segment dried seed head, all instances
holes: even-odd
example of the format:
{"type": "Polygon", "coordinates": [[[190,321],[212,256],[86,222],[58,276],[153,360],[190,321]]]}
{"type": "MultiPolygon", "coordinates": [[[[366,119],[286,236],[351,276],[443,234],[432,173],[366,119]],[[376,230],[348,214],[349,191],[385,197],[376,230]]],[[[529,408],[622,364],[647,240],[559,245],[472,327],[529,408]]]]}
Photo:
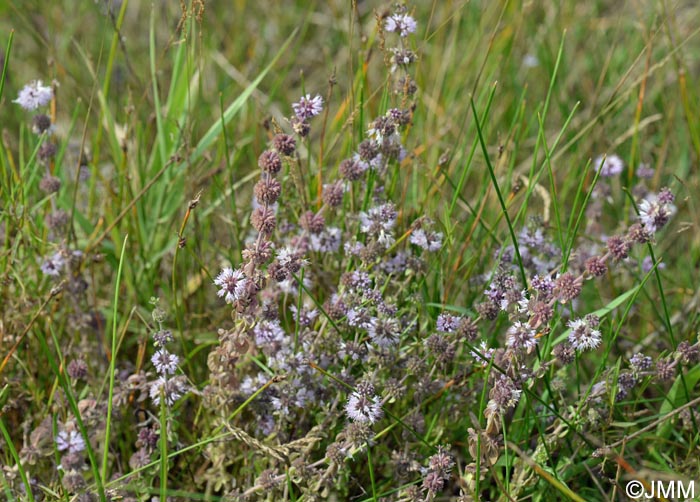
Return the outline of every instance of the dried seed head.
{"type": "Polygon", "coordinates": [[[278,153],[272,150],[266,150],[259,156],[258,163],[259,166],[263,171],[274,175],[280,171],[282,167],[282,162],[280,158],[278,153]]]}
{"type": "Polygon", "coordinates": [[[564,365],[567,365],[573,362],[575,358],[575,351],[571,345],[567,342],[563,342],[555,346],[552,352],[555,358],[559,361],[564,365]]]}
{"type": "Polygon", "coordinates": [[[338,181],[338,182],[332,184],[324,185],[323,190],[323,199],[324,203],[331,207],[339,207],[342,203],[344,192],[344,188],[342,182],[338,181]]]}
{"type": "Polygon", "coordinates": [[[300,220],[300,224],[303,229],[313,234],[317,234],[323,231],[325,227],[325,220],[321,214],[317,214],[311,211],[307,211],[301,216],[300,220]]]}
{"type": "Polygon", "coordinates": [[[258,207],[253,212],[251,216],[251,223],[256,230],[265,236],[271,235],[276,226],[276,218],[274,212],[271,208],[263,207],[258,207]]]}
{"type": "Polygon", "coordinates": [[[274,137],[273,142],[274,148],[281,154],[286,156],[290,156],[294,154],[296,147],[296,141],[293,136],[285,134],[279,134],[274,137]]]}
{"type": "Polygon", "coordinates": [[[599,277],[605,275],[607,272],[607,265],[605,260],[598,256],[594,256],[585,261],[585,269],[587,274],[594,277],[599,277]]]}
{"type": "Polygon", "coordinates": [[[44,142],[40,147],[37,153],[37,157],[42,160],[47,160],[53,158],[57,152],[57,148],[55,144],[48,142],[44,142]]]}
{"type": "Polygon", "coordinates": [[[51,127],[51,119],[47,115],[43,114],[38,114],[33,117],[32,124],[32,129],[36,134],[40,134],[48,131],[51,127]]]}
{"type": "Polygon", "coordinates": [[[42,178],[39,184],[39,189],[45,193],[50,194],[58,192],[61,186],[61,180],[54,176],[48,174],[42,178]]]}
{"type": "Polygon", "coordinates": [[[257,201],[261,204],[267,204],[272,205],[279,199],[281,192],[281,185],[279,181],[271,176],[267,176],[264,178],[259,180],[254,187],[254,193],[257,201]]]}
{"type": "Polygon", "coordinates": [[[340,163],[339,168],[340,175],[345,179],[351,181],[355,181],[360,179],[363,175],[367,167],[357,161],[353,159],[345,159],[340,163]]]}
{"type": "Polygon", "coordinates": [[[570,272],[566,272],[558,277],[555,282],[554,292],[557,298],[560,303],[567,303],[578,297],[581,292],[581,283],[570,272]]]}
{"type": "Polygon", "coordinates": [[[71,378],[76,380],[80,379],[84,379],[87,375],[88,371],[87,363],[82,359],[74,359],[67,365],[67,373],[71,378]]]}
{"type": "Polygon", "coordinates": [[[631,242],[642,244],[650,242],[652,236],[640,223],[636,223],[631,225],[627,233],[627,239],[631,242]]]}
{"type": "Polygon", "coordinates": [[[620,261],[624,259],[628,256],[630,248],[631,247],[629,241],[622,236],[612,236],[608,238],[606,245],[615,262],[616,261],[620,261]]]}

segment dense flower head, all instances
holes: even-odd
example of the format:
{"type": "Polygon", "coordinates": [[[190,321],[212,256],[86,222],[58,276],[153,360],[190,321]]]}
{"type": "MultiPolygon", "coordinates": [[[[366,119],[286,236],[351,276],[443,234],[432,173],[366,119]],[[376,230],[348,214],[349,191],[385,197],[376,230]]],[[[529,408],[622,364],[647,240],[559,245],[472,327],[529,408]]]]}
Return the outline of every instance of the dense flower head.
{"type": "Polygon", "coordinates": [[[373,424],[377,422],[383,415],[380,399],[378,396],[354,391],[349,397],[345,409],[349,418],[356,422],[373,424]]]}
{"type": "Polygon", "coordinates": [[[151,399],[156,406],[160,405],[162,394],[165,398],[165,401],[168,406],[171,406],[184,395],[186,388],[183,382],[179,377],[171,378],[161,375],[160,377],[151,383],[149,394],[151,399]]]}
{"type": "Polygon", "coordinates": [[[323,186],[323,191],[322,195],[324,203],[331,207],[337,207],[341,205],[343,200],[344,191],[345,191],[343,184],[340,180],[336,182],[331,184],[327,184],[323,186]]]}
{"type": "Polygon", "coordinates": [[[32,122],[32,128],[33,132],[37,134],[41,134],[45,132],[50,132],[52,125],[50,117],[45,114],[38,114],[33,117],[32,122]]]}
{"type": "Polygon", "coordinates": [[[398,343],[401,332],[401,328],[397,319],[393,317],[381,317],[379,318],[372,318],[366,327],[368,333],[371,340],[377,345],[383,348],[396,345],[398,343]]]}
{"type": "Polygon", "coordinates": [[[85,379],[88,373],[88,369],[87,364],[83,359],[74,359],[67,365],[67,372],[70,377],[74,379],[85,379]]]}
{"type": "Polygon", "coordinates": [[[409,15],[396,13],[398,14],[393,14],[387,17],[385,21],[385,30],[389,32],[397,32],[402,37],[407,37],[410,33],[414,33],[417,27],[417,24],[414,18],[409,15]]]}
{"type": "Polygon", "coordinates": [[[45,259],[40,268],[42,272],[46,275],[56,277],[60,275],[62,270],[66,264],[66,261],[62,253],[59,251],[49,257],[45,259]]]}
{"type": "Polygon", "coordinates": [[[620,157],[616,155],[611,155],[609,156],[599,156],[594,159],[593,164],[595,169],[600,171],[600,176],[605,177],[610,177],[618,175],[624,170],[624,163],[620,157]]]}
{"type": "Polygon", "coordinates": [[[437,321],[437,330],[446,333],[451,333],[455,331],[459,326],[462,319],[460,316],[456,316],[446,312],[443,312],[438,316],[437,321]]]}
{"type": "Polygon", "coordinates": [[[342,233],[341,229],[336,227],[329,227],[324,229],[321,232],[311,235],[311,249],[315,251],[326,252],[326,253],[335,252],[340,248],[342,233]]]}
{"type": "Polygon", "coordinates": [[[639,203],[639,220],[646,231],[653,234],[663,227],[676,212],[676,208],[673,204],[674,198],[673,194],[667,189],[663,189],[658,195],[652,195],[639,203]]]}
{"type": "Polygon", "coordinates": [[[339,166],[340,175],[346,180],[351,181],[358,181],[369,167],[369,164],[358,159],[350,158],[342,161],[339,166]]]}
{"type": "Polygon", "coordinates": [[[311,118],[320,114],[323,109],[323,98],[318,94],[312,97],[309,93],[304,96],[302,96],[298,102],[292,105],[296,117],[300,120],[305,120],[311,118]]]}
{"type": "Polygon", "coordinates": [[[516,351],[523,351],[529,353],[536,347],[538,340],[536,336],[536,331],[528,324],[518,321],[517,321],[507,330],[507,346],[516,351]]]}
{"type": "Polygon", "coordinates": [[[272,174],[276,174],[281,170],[282,166],[282,162],[277,152],[273,150],[266,150],[259,156],[258,160],[258,164],[261,169],[265,172],[272,174]]]}
{"type": "Polygon", "coordinates": [[[295,152],[296,146],[296,141],[293,136],[286,134],[277,134],[273,140],[273,144],[276,150],[281,154],[287,156],[291,156],[295,152]]]}
{"type": "Polygon", "coordinates": [[[158,372],[163,375],[174,374],[177,369],[179,361],[179,357],[177,355],[169,353],[166,349],[160,349],[154,353],[151,359],[152,363],[158,372]]]}
{"type": "Polygon", "coordinates": [[[490,400],[487,405],[487,411],[491,414],[500,414],[513,407],[518,403],[522,391],[516,387],[513,381],[505,375],[500,375],[495,381],[489,393],[490,400]]]}
{"type": "Polygon", "coordinates": [[[422,228],[417,228],[411,233],[410,242],[424,249],[432,252],[439,251],[442,247],[443,234],[439,232],[426,231],[422,228]]]}
{"type": "Polygon", "coordinates": [[[44,86],[41,80],[33,81],[23,87],[18,96],[18,98],[12,101],[18,104],[23,108],[27,110],[34,110],[49,103],[53,96],[53,91],[51,86],[44,86]]]}
{"type": "Polygon", "coordinates": [[[555,287],[554,291],[560,303],[567,303],[578,297],[581,292],[581,283],[571,272],[566,272],[566,273],[559,275],[555,281],[555,287]]]}
{"type": "Polygon", "coordinates": [[[243,272],[237,269],[224,268],[214,281],[214,284],[220,287],[218,294],[219,297],[223,297],[227,303],[233,303],[241,298],[245,296],[248,280],[243,272]]]}
{"type": "Polygon", "coordinates": [[[253,331],[256,343],[259,346],[281,343],[285,337],[285,333],[278,320],[264,320],[257,323],[253,331]]]}
{"type": "Polygon", "coordinates": [[[266,176],[258,181],[254,187],[254,193],[257,201],[261,204],[274,204],[279,198],[281,194],[281,184],[277,179],[271,176],[266,176]]]}
{"type": "Polygon", "coordinates": [[[162,347],[174,340],[173,333],[169,330],[159,330],[154,332],[152,336],[153,336],[154,345],[157,347],[162,347]]]}
{"type": "Polygon", "coordinates": [[[55,438],[57,451],[65,451],[68,453],[76,453],[84,450],[85,446],[85,442],[79,431],[75,430],[60,430],[55,438]]]}
{"type": "Polygon", "coordinates": [[[580,351],[597,348],[601,341],[601,334],[597,328],[597,317],[590,317],[586,316],[586,318],[571,320],[567,324],[570,329],[570,333],[568,339],[570,344],[575,350],[580,351]]]}

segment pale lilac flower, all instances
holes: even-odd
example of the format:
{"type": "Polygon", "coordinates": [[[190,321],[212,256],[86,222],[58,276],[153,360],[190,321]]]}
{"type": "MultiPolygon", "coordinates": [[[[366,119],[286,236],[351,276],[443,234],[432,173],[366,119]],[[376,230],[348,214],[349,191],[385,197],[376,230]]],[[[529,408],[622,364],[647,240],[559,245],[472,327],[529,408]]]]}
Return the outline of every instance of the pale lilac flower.
{"type": "Polygon", "coordinates": [[[646,164],[640,164],[637,169],[636,171],[636,175],[640,178],[645,179],[649,179],[653,177],[655,172],[655,170],[646,164]]]}
{"type": "Polygon", "coordinates": [[[371,396],[365,395],[355,391],[350,396],[346,405],[345,409],[348,415],[353,421],[373,424],[379,420],[383,414],[379,397],[375,395],[371,396]]]}
{"type": "Polygon", "coordinates": [[[278,320],[262,320],[256,324],[253,330],[253,334],[255,335],[255,340],[257,345],[268,345],[282,342],[285,337],[285,333],[278,320]]]}
{"type": "Polygon", "coordinates": [[[323,100],[321,96],[317,95],[312,98],[309,93],[304,96],[302,96],[298,102],[292,105],[294,112],[298,119],[303,120],[319,115],[323,109],[323,100]]]}
{"type": "Polygon", "coordinates": [[[410,242],[426,250],[433,252],[441,249],[442,245],[443,234],[439,232],[427,232],[421,228],[413,230],[409,239],[410,242]]]}
{"type": "Polygon", "coordinates": [[[593,161],[593,165],[596,171],[600,170],[600,176],[606,177],[610,177],[618,175],[624,170],[624,162],[618,155],[611,155],[609,156],[599,156],[593,161]]]}
{"type": "Polygon", "coordinates": [[[241,270],[228,268],[224,268],[214,281],[214,284],[222,288],[216,293],[220,297],[224,297],[227,303],[233,303],[245,295],[248,280],[241,270]]]}
{"type": "Polygon", "coordinates": [[[60,251],[55,253],[50,257],[44,260],[40,268],[42,272],[46,275],[55,277],[60,275],[62,269],[65,265],[65,260],[62,253],[60,251]]]}
{"type": "Polygon", "coordinates": [[[385,29],[389,32],[397,32],[402,37],[406,37],[411,33],[415,33],[417,26],[417,24],[414,18],[406,14],[393,14],[388,17],[385,22],[385,29]]]}
{"type": "Polygon", "coordinates": [[[67,431],[62,429],[55,438],[56,444],[58,451],[67,451],[69,453],[76,453],[84,450],[85,446],[84,440],[78,431],[74,430],[67,431]]]}
{"type": "Polygon", "coordinates": [[[33,81],[23,87],[19,94],[17,99],[12,101],[18,104],[23,108],[30,111],[42,106],[46,105],[51,101],[53,94],[51,86],[43,86],[41,80],[33,81]]]}
{"type": "Polygon", "coordinates": [[[324,252],[336,252],[340,246],[342,232],[340,228],[334,227],[325,228],[321,233],[311,235],[311,249],[315,251],[324,252]]]}
{"type": "MultiPolygon", "coordinates": [[[[654,263],[651,257],[652,256],[646,256],[643,260],[641,267],[643,272],[647,273],[651,271],[654,265],[654,263]]],[[[666,264],[662,262],[658,264],[657,269],[661,270],[666,268],[666,264]]]]}
{"type": "Polygon", "coordinates": [[[442,312],[438,317],[436,323],[438,331],[446,333],[453,333],[458,327],[462,319],[460,316],[456,316],[446,312],[442,312]]]}
{"type": "Polygon", "coordinates": [[[174,374],[177,369],[179,358],[177,355],[169,353],[166,349],[161,349],[154,353],[151,360],[157,371],[163,375],[170,374],[174,374]]]}
{"type": "Polygon", "coordinates": [[[295,322],[303,326],[310,326],[319,315],[319,311],[316,309],[309,309],[303,306],[299,312],[296,305],[293,304],[288,307],[292,313],[295,322]]]}
{"type": "Polygon", "coordinates": [[[395,226],[396,220],[398,214],[393,203],[387,203],[382,205],[371,208],[366,212],[362,211],[359,213],[360,223],[360,232],[371,234],[376,234],[382,231],[389,232],[395,226]]]}

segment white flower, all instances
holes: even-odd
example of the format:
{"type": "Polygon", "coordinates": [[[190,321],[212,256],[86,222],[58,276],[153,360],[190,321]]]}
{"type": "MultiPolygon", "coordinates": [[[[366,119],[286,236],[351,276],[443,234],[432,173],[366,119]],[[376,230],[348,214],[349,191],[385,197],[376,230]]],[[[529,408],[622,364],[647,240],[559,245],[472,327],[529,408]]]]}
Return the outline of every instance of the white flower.
{"type": "Polygon", "coordinates": [[[216,293],[220,297],[224,297],[227,303],[233,303],[245,295],[247,285],[248,281],[243,272],[238,269],[234,270],[230,268],[224,268],[214,281],[214,284],[222,288],[216,293]]]}
{"type": "Polygon", "coordinates": [[[568,338],[570,343],[575,350],[581,351],[589,349],[594,349],[601,343],[601,334],[599,330],[595,329],[584,319],[576,319],[568,322],[567,324],[571,331],[568,338]]]}
{"type": "Polygon", "coordinates": [[[539,62],[538,58],[534,55],[530,53],[529,53],[524,56],[524,57],[522,61],[523,66],[526,68],[533,68],[539,66],[539,62]]]}
{"type": "Polygon", "coordinates": [[[345,409],[348,415],[353,421],[373,424],[379,420],[383,414],[379,397],[375,395],[371,397],[362,395],[358,392],[353,392],[350,396],[346,405],[345,409]]]}
{"type": "Polygon", "coordinates": [[[401,332],[399,323],[397,319],[393,317],[388,317],[386,318],[372,318],[367,325],[366,329],[371,340],[380,347],[385,348],[396,345],[399,340],[401,332]]]}
{"type": "Polygon", "coordinates": [[[506,333],[508,337],[506,342],[507,346],[516,350],[523,350],[529,353],[535,348],[538,342],[538,338],[536,336],[536,331],[530,327],[529,323],[524,323],[520,321],[516,321],[507,331],[506,333]]]}
{"type": "Polygon", "coordinates": [[[23,87],[19,94],[17,99],[12,101],[18,104],[23,108],[27,110],[34,110],[38,107],[47,105],[51,101],[53,94],[51,86],[43,86],[41,80],[33,81],[23,87]]]}

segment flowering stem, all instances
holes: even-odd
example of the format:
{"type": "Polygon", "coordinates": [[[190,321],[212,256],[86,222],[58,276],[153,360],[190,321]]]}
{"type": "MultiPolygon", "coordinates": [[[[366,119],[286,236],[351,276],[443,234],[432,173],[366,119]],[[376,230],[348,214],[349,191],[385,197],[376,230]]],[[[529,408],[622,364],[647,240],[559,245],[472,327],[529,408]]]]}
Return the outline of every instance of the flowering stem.
{"type": "Polygon", "coordinates": [[[167,501],[167,487],[168,465],[167,431],[167,397],[165,394],[165,386],[161,387],[160,412],[160,492],[160,501],[167,501]]]}

